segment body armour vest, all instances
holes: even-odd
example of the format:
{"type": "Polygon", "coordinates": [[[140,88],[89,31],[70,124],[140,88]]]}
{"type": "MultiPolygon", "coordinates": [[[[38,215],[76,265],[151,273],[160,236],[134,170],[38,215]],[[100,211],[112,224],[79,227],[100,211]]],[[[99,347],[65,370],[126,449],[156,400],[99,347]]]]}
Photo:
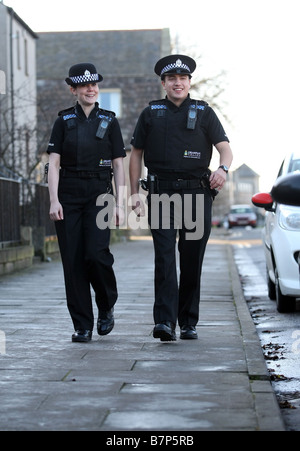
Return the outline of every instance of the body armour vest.
{"type": "Polygon", "coordinates": [[[65,168],[75,168],[78,170],[95,170],[108,169],[111,167],[112,155],[111,143],[109,137],[109,127],[115,117],[115,113],[98,108],[96,112],[92,113],[88,119],[78,112],[76,106],[69,109],[61,111],[58,115],[62,118],[64,125],[64,136],[63,149],[61,157],[61,166],[65,168]]]}
{"type": "Polygon", "coordinates": [[[168,172],[180,172],[198,176],[201,171],[206,170],[209,166],[212,154],[212,144],[209,139],[203,124],[203,118],[208,105],[206,102],[189,99],[182,104],[179,108],[172,104],[167,99],[150,102],[150,121],[145,149],[145,164],[151,173],[168,172]],[[190,127],[189,116],[194,117],[194,123],[190,127]]]}

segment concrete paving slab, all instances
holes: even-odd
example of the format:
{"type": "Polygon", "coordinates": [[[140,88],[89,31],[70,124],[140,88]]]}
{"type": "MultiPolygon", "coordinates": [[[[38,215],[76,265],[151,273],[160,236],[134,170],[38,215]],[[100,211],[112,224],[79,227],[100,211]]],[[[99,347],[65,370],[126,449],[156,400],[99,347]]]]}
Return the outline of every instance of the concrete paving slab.
{"type": "Polygon", "coordinates": [[[85,344],[71,343],[72,327],[65,301],[62,267],[59,261],[36,264],[28,270],[0,278],[0,329],[5,339],[0,349],[5,351],[0,353],[0,430],[67,431],[193,431],[235,431],[284,430],[281,414],[270,382],[256,330],[244,299],[235,265],[228,245],[209,243],[204,266],[200,320],[197,328],[200,340],[163,343],[152,338],[153,322],[153,242],[147,238],[114,245],[115,267],[120,296],[115,310],[116,327],[109,336],[99,338],[95,330],[92,342],[85,344]]]}

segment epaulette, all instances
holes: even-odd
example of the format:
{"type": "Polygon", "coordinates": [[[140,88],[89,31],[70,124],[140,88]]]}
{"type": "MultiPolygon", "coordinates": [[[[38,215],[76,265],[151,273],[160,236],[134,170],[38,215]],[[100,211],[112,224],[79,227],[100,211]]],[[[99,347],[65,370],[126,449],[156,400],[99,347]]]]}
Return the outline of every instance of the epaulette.
{"type": "Polygon", "coordinates": [[[117,115],[112,111],[107,110],[100,108],[99,107],[98,113],[98,117],[102,117],[100,116],[101,114],[104,115],[108,116],[112,117],[111,116],[115,117],[117,115]]]}
{"type": "Polygon", "coordinates": [[[166,104],[165,103],[165,99],[160,99],[162,100],[157,100],[149,102],[150,108],[152,110],[166,110],[167,108],[166,104]]]}
{"type": "MultiPolygon", "coordinates": [[[[165,99],[160,99],[162,100],[158,100],[152,101],[149,103],[151,110],[158,110],[162,109],[163,110],[167,109],[167,107],[165,103],[165,99]]],[[[204,110],[205,108],[205,107],[209,105],[208,103],[202,100],[199,100],[191,99],[191,104],[192,106],[197,104],[197,109],[200,110],[204,110]]]]}
{"type": "Polygon", "coordinates": [[[75,107],[73,106],[69,108],[63,110],[58,113],[58,116],[65,116],[75,112],[75,107]]]}
{"type": "Polygon", "coordinates": [[[209,104],[206,102],[202,100],[199,100],[191,99],[191,107],[196,106],[197,104],[197,109],[202,111],[205,110],[205,109],[209,104]]]}
{"type": "Polygon", "coordinates": [[[71,130],[76,128],[76,123],[75,119],[77,118],[76,111],[75,107],[73,105],[73,107],[63,110],[58,113],[58,116],[62,118],[66,125],[68,130],[71,130]]]}
{"type": "Polygon", "coordinates": [[[115,118],[116,114],[114,112],[107,110],[106,110],[99,108],[97,113],[97,117],[100,119],[105,119],[109,121],[109,123],[113,123],[112,122],[115,118]]]}
{"type": "Polygon", "coordinates": [[[100,120],[99,126],[97,131],[96,133],[96,137],[102,140],[105,136],[109,127],[114,120],[116,116],[114,112],[106,110],[99,108],[97,112],[97,116],[100,120]]]}

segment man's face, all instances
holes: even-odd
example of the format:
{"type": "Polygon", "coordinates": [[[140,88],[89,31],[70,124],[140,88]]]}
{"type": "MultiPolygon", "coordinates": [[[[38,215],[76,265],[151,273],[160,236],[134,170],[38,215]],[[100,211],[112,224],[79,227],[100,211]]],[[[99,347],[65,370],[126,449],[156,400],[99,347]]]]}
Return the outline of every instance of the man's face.
{"type": "Polygon", "coordinates": [[[188,75],[182,74],[174,74],[170,75],[166,75],[164,81],[161,82],[166,92],[168,99],[174,103],[178,106],[187,98],[191,85],[191,81],[188,75]]]}

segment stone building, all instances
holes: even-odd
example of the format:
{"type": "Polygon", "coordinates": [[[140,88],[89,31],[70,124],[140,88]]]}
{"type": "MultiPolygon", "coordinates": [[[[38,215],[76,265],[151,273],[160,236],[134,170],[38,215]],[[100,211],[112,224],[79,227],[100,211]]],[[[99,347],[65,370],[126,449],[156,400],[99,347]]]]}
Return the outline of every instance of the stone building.
{"type": "Polygon", "coordinates": [[[17,15],[13,9],[6,6],[0,1],[0,28],[1,32],[0,47],[0,70],[6,73],[6,80],[1,82],[5,84],[5,95],[0,97],[0,171],[2,176],[9,176],[13,174],[26,178],[34,177],[34,165],[37,154],[37,141],[36,137],[37,125],[36,102],[36,46],[37,36],[23,20],[17,15]]]}
{"type": "Polygon", "coordinates": [[[230,171],[228,175],[228,180],[224,187],[215,200],[213,207],[213,213],[214,217],[222,218],[229,213],[231,205],[238,204],[243,204],[252,205],[252,196],[259,191],[259,180],[260,176],[246,164],[242,164],[240,167],[233,171],[230,171]]]}
{"type": "Polygon", "coordinates": [[[161,89],[159,81],[154,73],[154,65],[161,56],[171,52],[169,29],[159,29],[157,30],[88,31],[78,32],[61,32],[39,33],[39,39],[37,49],[37,73],[39,102],[42,107],[47,107],[47,117],[51,116],[51,120],[55,119],[57,111],[72,105],[74,101],[64,80],[68,75],[68,71],[70,66],[79,62],[92,62],[105,79],[100,84],[100,99],[101,107],[115,111],[120,122],[125,144],[128,148],[136,120],[141,110],[148,105],[149,100],[161,97],[161,89]]]}
{"type": "MultiPolygon", "coordinates": [[[[37,48],[37,76],[39,123],[39,139],[41,151],[46,150],[51,128],[57,116],[57,112],[74,104],[74,98],[70,93],[69,88],[64,81],[71,65],[81,62],[92,62],[104,79],[100,84],[100,97],[99,102],[101,107],[115,112],[120,123],[126,149],[130,152],[130,142],[138,116],[151,100],[162,98],[161,85],[159,80],[154,73],[154,66],[158,59],[171,52],[170,34],[168,29],[149,30],[93,31],[69,32],[54,32],[40,33],[37,48]]],[[[125,158],[126,174],[128,178],[128,168],[129,158],[125,158]]],[[[48,156],[44,155],[44,161],[48,156]]]]}

